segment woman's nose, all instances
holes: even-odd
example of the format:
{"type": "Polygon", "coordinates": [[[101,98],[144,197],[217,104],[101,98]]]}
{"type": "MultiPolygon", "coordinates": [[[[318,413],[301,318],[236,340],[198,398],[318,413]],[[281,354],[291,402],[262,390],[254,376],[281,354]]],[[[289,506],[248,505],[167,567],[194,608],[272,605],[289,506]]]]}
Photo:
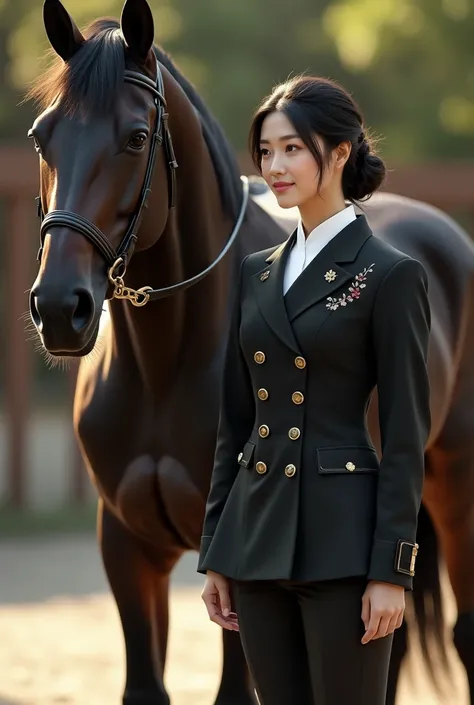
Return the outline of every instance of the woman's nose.
{"type": "Polygon", "coordinates": [[[273,175],[279,175],[284,174],[286,170],[282,159],[278,157],[275,157],[271,163],[270,172],[273,175]]]}

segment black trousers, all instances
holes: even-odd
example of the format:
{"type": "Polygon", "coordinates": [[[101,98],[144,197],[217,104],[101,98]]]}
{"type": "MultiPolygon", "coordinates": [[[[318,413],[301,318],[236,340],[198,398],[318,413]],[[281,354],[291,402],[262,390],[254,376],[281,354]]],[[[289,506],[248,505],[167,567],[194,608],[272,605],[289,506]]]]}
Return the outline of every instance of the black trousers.
{"type": "Polygon", "coordinates": [[[243,648],[261,705],[385,705],[388,671],[393,635],[361,644],[361,639],[365,631],[361,616],[361,600],[367,582],[364,577],[340,580],[308,583],[282,581],[234,582],[232,591],[235,610],[237,612],[243,648]]]}

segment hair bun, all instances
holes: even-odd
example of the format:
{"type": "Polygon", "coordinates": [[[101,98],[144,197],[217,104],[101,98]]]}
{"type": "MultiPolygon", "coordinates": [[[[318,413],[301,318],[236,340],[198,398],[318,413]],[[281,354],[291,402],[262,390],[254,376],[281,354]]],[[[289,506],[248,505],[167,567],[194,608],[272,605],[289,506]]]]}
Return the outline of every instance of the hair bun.
{"type": "Polygon", "coordinates": [[[355,167],[352,174],[352,178],[345,188],[344,193],[345,197],[351,200],[360,201],[369,197],[378,189],[384,180],[386,173],[386,169],[383,160],[371,151],[371,146],[367,139],[364,139],[360,145],[355,158],[355,167]]]}

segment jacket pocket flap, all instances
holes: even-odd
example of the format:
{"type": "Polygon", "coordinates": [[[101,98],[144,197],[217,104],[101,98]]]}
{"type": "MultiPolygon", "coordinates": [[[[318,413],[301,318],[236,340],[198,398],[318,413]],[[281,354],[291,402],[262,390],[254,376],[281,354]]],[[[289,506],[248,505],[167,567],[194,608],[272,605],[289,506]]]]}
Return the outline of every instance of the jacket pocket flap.
{"type": "Polygon", "coordinates": [[[367,446],[347,446],[343,447],[335,447],[317,448],[318,473],[323,474],[332,474],[339,473],[347,474],[370,473],[377,473],[379,469],[379,461],[375,449],[367,446]]]}
{"type": "Polygon", "coordinates": [[[256,445],[256,444],[251,442],[247,442],[244,447],[242,452],[238,455],[238,464],[246,468],[251,465],[256,445]]]}

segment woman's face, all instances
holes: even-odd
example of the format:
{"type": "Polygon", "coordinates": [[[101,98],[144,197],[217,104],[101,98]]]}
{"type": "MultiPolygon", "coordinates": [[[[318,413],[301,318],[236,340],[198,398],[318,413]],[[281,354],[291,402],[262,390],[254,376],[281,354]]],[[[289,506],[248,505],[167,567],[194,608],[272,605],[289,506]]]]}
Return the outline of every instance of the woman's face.
{"type": "MultiPolygon", "coordinates": [[[[293,125],[283,112],[275,111],[267,116],[262,124],[260,140],[262,176],[275,194],[281,208],[302,207],[309,201],[319,197],[324,198],[324,194],[331,181],[332,173],[331,162],[325,167],[323,180],[318,195],[319,171],[318,165],[309,149],[297,134],[293,125]]],[[[324,150],[322,142],[318,140],[321,149],[324,150]]]]}

